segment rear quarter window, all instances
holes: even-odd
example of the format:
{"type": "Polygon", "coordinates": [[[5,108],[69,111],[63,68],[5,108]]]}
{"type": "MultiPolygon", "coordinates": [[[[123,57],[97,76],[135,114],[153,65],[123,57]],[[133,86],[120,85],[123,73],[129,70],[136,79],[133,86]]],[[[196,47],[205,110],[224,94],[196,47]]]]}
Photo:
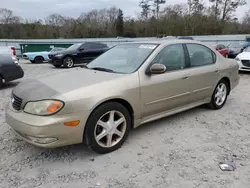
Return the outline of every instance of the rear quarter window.
{"type": "Polygon", "coordinates": [[[209,48],[203,45],[199,44],[186,44],[190,60],[190,67],[195,67],[208,65],[213,64],[216,62],[216,54],[209,48]]]}

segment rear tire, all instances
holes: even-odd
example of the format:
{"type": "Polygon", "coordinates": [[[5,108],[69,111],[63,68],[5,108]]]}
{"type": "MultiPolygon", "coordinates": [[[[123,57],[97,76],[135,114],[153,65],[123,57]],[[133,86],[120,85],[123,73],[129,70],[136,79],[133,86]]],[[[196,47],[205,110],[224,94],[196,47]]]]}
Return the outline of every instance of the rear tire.
{"type": "Polygon", "coordinates": [[[84,133],[84,138],[86,145],[96,152],[102,154],[108,153],[116,150],[121,147],[127,138],[130,130],[131,124],[131,117],[128,111],[124,106],[119,103],[115,102],[110,102],[102,105],[95,110],[90,116],[86,124],[86,127],[84,133]]]}
{"type": "Polygon", "coordinates": [[[38,57],[35,57],[34,62],[38,64],[43,63],[44,59],[44,58],[40,56],[36,56],[38,57]]]}
{"type": "Polygon", "coordinates": [[[229,88],[228,84],[225,80],[221,80],[217,85],[214,91],[212,96],[211,101],[209,104],[209,107],[213,109],[217,109],[215,110],[222,108],[226,102],[229,92],[229,88]]]}

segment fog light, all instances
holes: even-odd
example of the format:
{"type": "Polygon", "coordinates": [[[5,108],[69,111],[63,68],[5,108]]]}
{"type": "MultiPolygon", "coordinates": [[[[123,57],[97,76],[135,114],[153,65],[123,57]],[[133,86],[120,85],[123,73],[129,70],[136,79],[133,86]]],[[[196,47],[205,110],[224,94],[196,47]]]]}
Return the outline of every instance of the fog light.
{"type": "Polygon", "coordinates": [[[41,144],[47,144],[57,141],[57,138],[43,138],[39,137],[41,138],[38,137],[26,136],[28,138],[33,142],[41,144]]]}

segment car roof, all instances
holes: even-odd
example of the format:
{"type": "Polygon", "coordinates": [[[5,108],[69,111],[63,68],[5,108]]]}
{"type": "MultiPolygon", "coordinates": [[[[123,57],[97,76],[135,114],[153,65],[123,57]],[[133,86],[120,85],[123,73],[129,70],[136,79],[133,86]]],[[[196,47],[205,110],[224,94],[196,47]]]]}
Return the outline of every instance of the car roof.
{"type": "Polygon", "coordinates": [[[152,40],[137,42],[129,42],[131,45],[131,43],[140,44],[158,44],[158,45],[162,44],[167,45],[167,44],[182,43],[191,43],[204,44],[198,41],[192,40],[183,39],[185,40],[179,39],[171,39],[163,40],[165,39],[160,39],[158,40],[152,40]]]}

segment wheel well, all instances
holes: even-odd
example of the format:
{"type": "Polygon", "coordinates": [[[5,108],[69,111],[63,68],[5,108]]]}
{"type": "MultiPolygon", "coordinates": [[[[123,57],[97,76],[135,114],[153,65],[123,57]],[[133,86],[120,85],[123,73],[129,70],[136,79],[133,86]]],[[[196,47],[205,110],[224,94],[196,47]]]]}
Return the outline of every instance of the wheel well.
{"type": "Polygon", "coordinates": [[[42,56],[36,56],[34,59],[34,60],[38,57],[42,58],[44,62],[44,57],[42,56]]]}
{"type": "Polygon", "coordinates": [[[71,55],[67,55],[62,58],[64,59],[68,57],[70,57],[74,60],[72,61],[75,61],[74,57],[71,55]]]}
{"type": "Polygon", "coordinates": [[[231,89],[231,85],[230,81],[228,77],[224,77],[220,80],[223,80],[227,82],[229,88],[228,95],[230,94],[231,89]]]}
{"type": "Polygon", "coordinates": [[[114,99],[108,100],[104,102],[103,102],[96,107],[95,108],[92,112],[100,106],[106,103],[112,102],[116,102],[124,106],[128,111],[131,117],[131,128],[135,127],[134,126],[134,111],[132,107],[129,102],[123,99],[116,98],[118,99],[114,99]]]}

